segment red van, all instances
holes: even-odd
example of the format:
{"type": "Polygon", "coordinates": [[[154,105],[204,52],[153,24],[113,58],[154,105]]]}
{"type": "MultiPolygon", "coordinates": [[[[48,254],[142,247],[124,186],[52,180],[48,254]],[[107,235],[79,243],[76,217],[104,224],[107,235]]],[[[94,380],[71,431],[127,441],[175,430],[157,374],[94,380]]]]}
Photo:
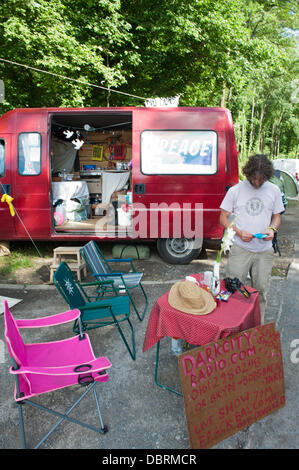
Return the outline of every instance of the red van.
{"type": "Polygon", "coordinates": [[[126,107],[122,108],[48,108],[16,109],[8,112],[0,117],[0,181],[1,193],[12,196],[16,215],[12,218],[7,202],[0,203],[1,224],[0,229],[0,240],[28,240],[28,232],[34,240],[69,241],[104,240],[135,240],[157,241],[158,252],[167,262],[182,264],[189,262],[199,255],[203,238],[218,239],[222,237],[223,230],[219,223],[219,206],[228,188],[238,182],[238,159],[232,120],[230,112],[222,108],[149,108],[126,107]]]}

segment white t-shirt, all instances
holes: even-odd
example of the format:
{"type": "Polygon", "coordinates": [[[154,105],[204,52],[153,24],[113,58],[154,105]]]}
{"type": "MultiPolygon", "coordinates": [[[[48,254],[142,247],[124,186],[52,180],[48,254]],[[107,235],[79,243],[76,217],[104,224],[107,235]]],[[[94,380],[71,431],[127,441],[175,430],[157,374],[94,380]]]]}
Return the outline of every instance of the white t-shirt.
{"type": "MultiPolygon", "coordinates": [[[[284,211],[281,192],[277,186],[267,181],[262,184],[262,186],[257,189],[252,186],[249,181],[245,180],[230,188],[222,202],[220,208],[233,214],[233,216],[238,217],[233,224],[241,230],[245,230],[251,234],[262,233],[269,227],[271,220],[273,214],[278,214],[284,211]]],[[[262,252],[271,249],[272,245],[272,241],[266,241],[255,237],[249,242],[243,242],[236,234],[234,243],[239,246],[251,252],[262,252]]]]}

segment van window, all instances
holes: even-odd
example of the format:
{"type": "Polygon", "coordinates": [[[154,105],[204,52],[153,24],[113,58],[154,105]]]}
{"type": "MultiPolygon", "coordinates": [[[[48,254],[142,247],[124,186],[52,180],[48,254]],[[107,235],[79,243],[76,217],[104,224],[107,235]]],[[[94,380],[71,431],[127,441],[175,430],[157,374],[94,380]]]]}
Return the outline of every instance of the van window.
{"type": "Polygon", "coordinates": [[[24,175],[35,175],[40,174],[41,170],[41,137],[39,133],[20,133],[18,139],[18,168],[19,174],[24,175]]]}
{"type": "Polygon", "coordinates": [[[5,144],[4,140],[0,139],[0,177],[3,177],[5,173],[5,144]]]}
{"type": "Polygon", "coordinates": [[[217,171],[217,133],[213,131],[187,130],[147,130],[142,132],[141,137],[141,171],[145,174],[183,174],[206,175],[215,174],[217,171]]]}

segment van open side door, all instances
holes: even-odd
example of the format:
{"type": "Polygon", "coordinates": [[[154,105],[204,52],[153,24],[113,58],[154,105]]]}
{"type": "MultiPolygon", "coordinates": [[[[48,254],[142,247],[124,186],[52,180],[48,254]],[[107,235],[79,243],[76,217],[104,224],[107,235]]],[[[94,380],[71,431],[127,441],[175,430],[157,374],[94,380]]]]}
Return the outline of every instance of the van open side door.
{"type": "MultiPolygon", "coordinates": [[[[2,199],[4,194],[11,196],[12,190],[11,167],[10,162],[10,151],[11,137],[8,133],[8,135],[0,135],[0,200],[2,199]]],[[[6,228],[1,238],[6,240],[11,238],[15,233],[14,218],[11,214],[9,205],[6,201],[0,202],[0,217],[1,225],[6,228]]]]}
{"type": "Polygon", "coordinates": [[[49,168],[48,145],[48,138],[47,134],[34,131],[24,131],[24,133],[21,128],[14,143],[16,147],[14,151],[17,162],[17,168],[13,175],[15,191],[15,206],[18,212],[18,216],[15,222],[17,238],[21,239],[28,238],[27,230],[31,237],[37,239],[49,239],[51,227],[51,210],[49,190],[49,168]]]}

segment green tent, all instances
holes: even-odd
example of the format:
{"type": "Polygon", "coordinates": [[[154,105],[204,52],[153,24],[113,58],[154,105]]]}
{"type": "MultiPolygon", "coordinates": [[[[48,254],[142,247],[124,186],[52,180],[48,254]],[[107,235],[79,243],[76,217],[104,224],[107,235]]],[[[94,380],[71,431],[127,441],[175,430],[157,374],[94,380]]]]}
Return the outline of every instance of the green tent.
{"type": "Polygon", "coordinates": [[[270,182],[276,184],[285,195],[287,198],[296,197],[298,194],[298,189],[297,184],[294,178],[288,173],[284,171],[280,170],[275,170],[275,176],[270,179],[270,182]]]}

